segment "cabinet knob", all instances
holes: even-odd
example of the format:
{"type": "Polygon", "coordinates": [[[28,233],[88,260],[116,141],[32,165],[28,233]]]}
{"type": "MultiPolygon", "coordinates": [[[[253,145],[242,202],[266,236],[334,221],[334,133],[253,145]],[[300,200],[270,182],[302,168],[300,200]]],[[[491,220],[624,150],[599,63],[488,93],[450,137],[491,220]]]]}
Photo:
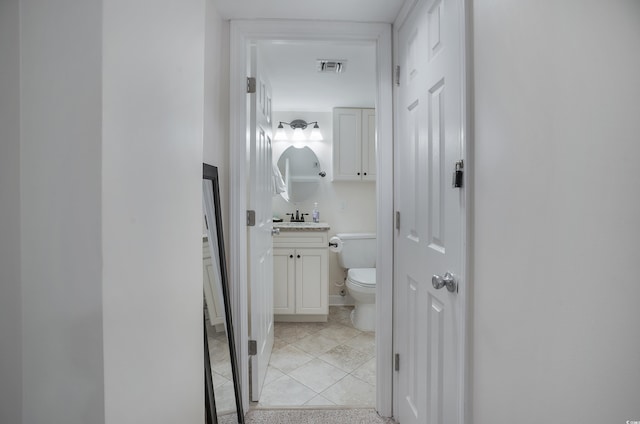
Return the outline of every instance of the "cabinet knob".
{"type": "Polygon", "coordinates": [[[293,258],[293,255],[292,254],[288,257],[293,258]]]}
{"type": "Polygon", "coordinates": [[[360,175],[362,174],[359,172],[357,172],[358,177],[360,175]]]}
{"type": "Polygon", "coordinates": [[[302,256],[298,255],[297,254],[297,258],[300,258],[302,256]]]}
{"type": "Polygon", "coordinates": [[[365,177],[367,174],[365,171],[364,173],[365,177]]]}

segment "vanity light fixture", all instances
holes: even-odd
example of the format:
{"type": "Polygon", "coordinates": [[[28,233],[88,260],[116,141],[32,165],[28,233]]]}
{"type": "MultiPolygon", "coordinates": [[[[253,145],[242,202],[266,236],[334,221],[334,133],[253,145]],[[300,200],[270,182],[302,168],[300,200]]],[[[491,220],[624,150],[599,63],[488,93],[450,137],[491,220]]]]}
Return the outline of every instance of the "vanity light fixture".
{"type": "Polygon", "coordinates": [[[320,131],[317,121],[312,122],[308,122],[298,119],[291,122],[286,122],[280,121],[273,139],[279,141],[287,141],[289,139],[284,129],[284,125],[289,125],[293,132],[292,141],[300,142],[308,140],[303,131],[309,126],[313,124],[313,127],[308,139],[312,141],[320,141],[324,139],[320,131]]]}

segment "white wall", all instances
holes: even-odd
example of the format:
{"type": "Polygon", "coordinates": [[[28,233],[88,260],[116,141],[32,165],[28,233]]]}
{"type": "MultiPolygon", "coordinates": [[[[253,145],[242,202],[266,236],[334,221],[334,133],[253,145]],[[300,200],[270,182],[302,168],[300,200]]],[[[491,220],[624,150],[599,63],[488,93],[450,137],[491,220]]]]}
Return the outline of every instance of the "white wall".
{"type": "Polygon", "coordinates": [[[104,96],[102,161],[103,195],[103,217],[102,224],[104,259],[103,279],[105,399],[106,423],[203,423],[203,369],[201,231],[201,191],[203,144],[205,0],[181,0],[141,1],[111,0],[104,3],[104,22],[103,90],[104,96]]]}
{"type": "Polygon", "coordinates": [[[100,140],[101,134],[101,2],[96,0],[83,2],[24,1],[20,2],[21,52],[21,140],[20,144],[21,230],[23,423],[103,423],[102,325],[100,140]]]}
{"type": "Polygon", "coordinates": [[[638,327],[640,320],[640,175],[635,164],[640,155],[638,101],[640,94],[640,2],[632,0],[600,1],[569,0],[560,2],[512,1],[474,2],[475,94],[475,262],[473,411],[475,424],[517,423],[623,423],[627,420],[640,420],[640,333],[638,327]]]}
{"type": "Polygon", "coordinates": [[[216,0],[207,0],[206,7],[204,89],[205,94],[204,105],[204,162],[218,167],[218,171],[220,182],[220,193],[222,210],[224,234],[226,245],[226,251],[229,252],[228,238],[230,201],[229,196],[229,123],[229,22],[222,19],[218,13],[216,0]]]}
{"type": "MultiPolygon", "coordinates": [[[[314,202],[318,202],[321,222],[328,222],[330,226],[329,237],[342,232],[376,232],[376,195],[374,182],[354,182],[332,181],[332,149],[333,139],[332,112],[273,112],[274,132],[279,121],[290,122],[296,119],[303,119],[308,122],[317,121],[324,137],[323,141],[309,142],[309,146],[318,157],[322,168],[327,174],[320,182],[317,194],[306,201],[293,204],[286,202],[281,196],[273,197],[273,214],[287,220],[286,213],[295,212],[296,209],[311,214],[306,219],[310,220],[314,202]]],[[[336,254],[329,252],[329,295],[338,295],[343,287],[339,287],[335,283],[344,284],[345,272],[338,264],[336,254]]],[[[284,150],[290,146],[291,142],[273,141],[273,158],[276,163],[284,150]]]]}
{"type": "Polygon", "coordinates": [[[0,70],[0,422],[10,424],[21,422],[22,397],[22,363],[20,263],[20,119],[19,32],[19,0],[2,0],[0,4],[0,70]]]}

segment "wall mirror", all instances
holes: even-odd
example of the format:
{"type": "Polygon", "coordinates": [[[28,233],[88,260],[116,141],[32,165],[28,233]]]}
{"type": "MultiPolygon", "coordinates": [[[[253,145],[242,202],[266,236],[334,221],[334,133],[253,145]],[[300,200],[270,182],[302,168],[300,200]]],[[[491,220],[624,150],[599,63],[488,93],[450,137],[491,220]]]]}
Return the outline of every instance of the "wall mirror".
{"type": "Polygon", "coordinates": [[[237,355],[235,349],[233,325],[231,316],[229,292],[220,203],[218,173],[216,167],[203,163],[203,181],[202,185],[204,226],[203,245],[204,328],[205,408],[207,424],[230,423],[244,423],[244,413],[242,404],[237,355]]]}
{"type": "Polygon", "coordinates": [[[320,178],[326,175],[321,169],[319,160],[315,153],[308,147],[298,148],[290,145],[282,154],[278,160],[277,165],[287,188],[281,195],[287,201],[293,203],[301,202],[310,198],[315,194],[319,187],[320,178]]]}

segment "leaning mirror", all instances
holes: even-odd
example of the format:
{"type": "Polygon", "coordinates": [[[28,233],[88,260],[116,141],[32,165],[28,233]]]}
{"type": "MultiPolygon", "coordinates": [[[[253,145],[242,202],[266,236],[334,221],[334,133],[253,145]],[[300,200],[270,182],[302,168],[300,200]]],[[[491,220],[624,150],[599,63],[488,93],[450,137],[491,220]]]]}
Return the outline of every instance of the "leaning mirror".
{"type": "Polygon", "coordinates": [[[280,194],[286,200],[293,203],[302,202],[312,197],[318,189],[320,180],[325,174],[321,169],[319,160],[315,153],[308,147],[298,148],[291,145],[283,152],[278,161],[277,165],[286,186],[286,190],[280,194]]]}
{"type": "Polygon", "coordinates": [[[203,242],[203,273],[205,337],[205,400],[207,424],[228,423],[244,423],[244,412],[242,406],[238,367],[230,305],[228,276],[226,268],[226,263],[220,206],[219,185],[217,168],[203,163],[203,181],[202,185],[203,201],[203,225],[204,229],[203,242]]]}

